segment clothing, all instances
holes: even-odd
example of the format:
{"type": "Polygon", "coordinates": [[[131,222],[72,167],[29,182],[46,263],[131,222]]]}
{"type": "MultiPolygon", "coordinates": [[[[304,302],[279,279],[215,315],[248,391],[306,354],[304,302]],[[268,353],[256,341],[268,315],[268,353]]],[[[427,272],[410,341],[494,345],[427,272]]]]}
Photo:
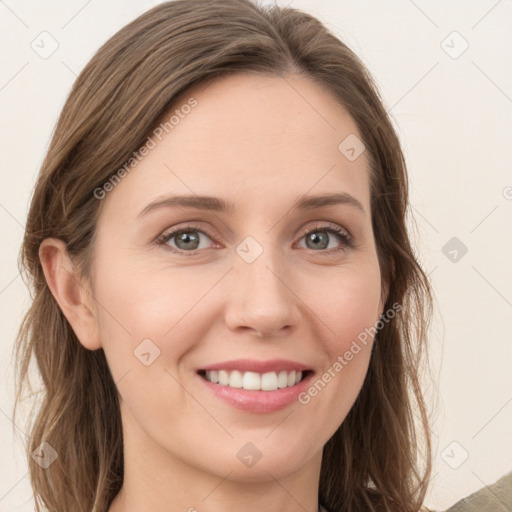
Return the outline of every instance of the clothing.
{"type": "MultiPolygon", "coordinates": [[[[485,486],[472,494],[458,501],[443,512],[512,512],[512,472],[510,472],[491,485],[485,486]]],[[[426,512],[442,512],[432,510],[424,506],[422,510],[426,512]]],[[[320,506],[320,512],[328,512],[324,507],[320,506]]]]}
{"type": "MultiPolygon", "coordinates": [[[[444,512],[512,512],[512,471],[502,477],[496,482],[490,485],[484,487],[457,502],[444,512]]],[[[431,512],[437,512],[432,510],[428,509],[431,512]]]]}

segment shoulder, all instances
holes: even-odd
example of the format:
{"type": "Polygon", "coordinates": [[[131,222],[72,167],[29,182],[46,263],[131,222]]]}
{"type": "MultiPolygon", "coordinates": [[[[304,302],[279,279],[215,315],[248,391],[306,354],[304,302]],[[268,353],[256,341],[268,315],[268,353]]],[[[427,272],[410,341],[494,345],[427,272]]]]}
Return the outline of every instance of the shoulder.
{"type": "MultiPolygon", "coordinates": [[[[502,477],[496,482],[490,485],[486,485],[477,491],[458,501],[444,512],[512,512],[512,471],[502,477]]],[[[431,510],[426,507],[421,510],[431,510]]],[[[437,512],[432,510],[429,512],[437,512]]]]}

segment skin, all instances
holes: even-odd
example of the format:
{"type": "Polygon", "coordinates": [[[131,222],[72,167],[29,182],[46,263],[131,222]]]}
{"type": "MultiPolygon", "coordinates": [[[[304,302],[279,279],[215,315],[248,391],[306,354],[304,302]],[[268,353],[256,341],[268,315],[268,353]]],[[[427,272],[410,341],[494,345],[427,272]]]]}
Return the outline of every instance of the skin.
{"type": "Polygon", "coordinates": [[[354,121],[334,97],[304,77],[240,73],[189,90],[178,106],[193,96],[199,103],[102,201],[91,275],[79,283],[61,240],[47,239],[41,246],[40,257],[49,286],[81,342],[88,350],[103,348],[121,398],[125,459],[124,484],[109,512],[228,511],[317,511],[322,447],[342,423],[361,389],[371,354],[372,339],[306,406],[296,402],[277,412],[263,414],[241,411],[217,399],[195,372],[200,367],[232,359],[289,359],[310,365],[318,377],[349,349],[356,336],[378,320],[385,300],[371,223],[368,161],[365,153],[351,162],[338,150],[339,143],[352,132],[361,138],[354,121]],[[149,202],[180,194],[212,195],[234,202],[235,212],[225,213],[181,208],[160,208],[138,217],[149,202]],[[364,212],[349,204],[339,204],[301,212],[290,209],[298,196],[335,192],[349,193],[363,205],[364,212]],[[201,244],[195,256],[188,256],[175,237],[164,245],[154,243],[160,234],[184,227],[188,221],[196,223],[201,244]],[[346,247],[337,236],[315,228],[315,233],[328,237],[328,246],[307,245],[306,233],[317,224],[334,224],[352,234],[356,247],[346,247]],[[147,367],[133,355],[138,345],[148,337],[160,350],[160,356],[147,367]],[[248,264],[235,250],[248,235],[254,238],[264,251],[254,262],[248,264]],[[263,454],[255,466],[245,467],[236,454],[249,441],[263,454]]]}

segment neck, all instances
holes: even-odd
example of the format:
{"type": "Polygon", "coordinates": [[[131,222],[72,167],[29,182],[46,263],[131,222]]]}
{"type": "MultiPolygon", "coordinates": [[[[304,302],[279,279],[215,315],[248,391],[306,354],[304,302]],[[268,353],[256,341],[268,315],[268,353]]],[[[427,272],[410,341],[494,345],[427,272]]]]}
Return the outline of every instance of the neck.
{"type": "Polygon", "coordinates": [[[108,512],[167,512],[171,510],[180,510],[190,512],[238,512],[242,510],[246,512],[304,512],[318,512],[318,488],[302,475],[291,475],[281,479],[274,479],[270,476],[266,482],[249,483],[230,480],[230,476],[208,478],[205,474],[188,480],[183,473],[178,479],[173,471],[173,477],[166,478],[161,475],[156,479],[152,474],[131,471],[126,473],[122,488],[108,512]]]}
{"type": "Polygon", "coordinates": [[[259,512],[319,512],[318,497],[321,457],[321,452],[294,472],[287,472],[285,468],[264,468],[262,461],[254,467],[255,475],[251,480],[237,478],[234,470],[216,474],[185,461],[178,459],[146,436],[129,428],[124,430],[124,476],[122,488],[112,503],[108,512],[166,512],[173,510],[188,512],[259,512]]]}

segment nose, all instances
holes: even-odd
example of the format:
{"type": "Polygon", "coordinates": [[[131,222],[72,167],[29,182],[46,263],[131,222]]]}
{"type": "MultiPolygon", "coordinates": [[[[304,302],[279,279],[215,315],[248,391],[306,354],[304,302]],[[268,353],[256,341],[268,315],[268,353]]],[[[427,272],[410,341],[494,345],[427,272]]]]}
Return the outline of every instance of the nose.
{"type": "Polygon", "coordinates": [[[278,338],[289,335],[299,325],[301,317],[300,307],[301,301],[294,292],[290,270],[283,269],[286,265],[284,261],[277,262],[276,258],[266,254],[270,251],[264,251],[255,261],[249,263],[238,257],[235,258],[235,265],[229,277],[229,284],[230,288],[227,295],[226,314],[225,320],[229,329],[240,334],[269,339],[278,338]]]}

